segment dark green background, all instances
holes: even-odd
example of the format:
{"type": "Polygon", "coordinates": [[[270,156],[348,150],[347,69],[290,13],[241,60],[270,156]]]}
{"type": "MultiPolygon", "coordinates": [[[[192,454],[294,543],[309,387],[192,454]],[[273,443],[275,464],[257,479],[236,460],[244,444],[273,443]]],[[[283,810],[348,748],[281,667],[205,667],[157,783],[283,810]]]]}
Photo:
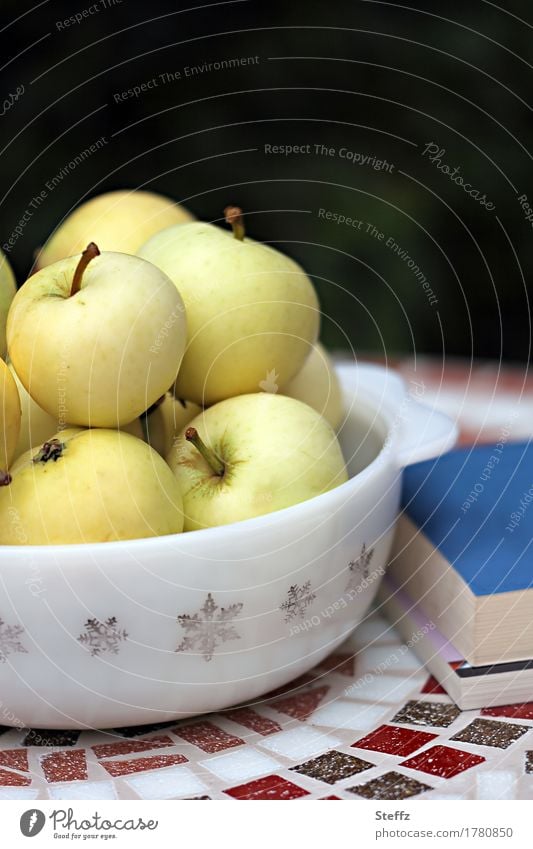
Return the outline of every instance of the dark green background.
{"type": "Polygon", "coordinates": [[[145,187],[168,194],[188,205],[199,217],[217,221],[225,204],[236,201],[246,209],[249,235],[276,243],[302,262],[317,284],[324,312],[323,337],[329,345],[390,356],[411,351],[529,360],[532,225],[525,221],[516,197],[525,192],[533,203],[531,134],[533,9],[529,2],[509,2],[501,10],[490,2],[412,2],[405,4],[370,2],[233,2],[185,12],[193,4],[119,2],[62,31],[56,22],[94,4],[80,2],[2,3],[0,101],[23,85],[25,94],[0,118],[2,143],[0,243],[4,243],[33,198],[73,157],[104,134],[109,142],[64,179],[33,214],[10,255],[20,283],[31,268],[33,251],[79,200],[110,188],[145,187]],[[370,222],[405,249],[426,276],[439,304],[433,307],[405,263],[365,232],[321,220],[316,213],[321,207],[370,222]],[[166,72],[233,57],[259,55],[258,64],[204,74],[159,86],[134,99],[115,104],[114,94],[166,72]],[[264,143],[341,146],[393,162],[393,174],[353,165],[337,156],[266,156],[264,143]],[[431,140],[446,150],[445,160],[496,204],[492,213],[464,193],[420,154],[431,140]]]}

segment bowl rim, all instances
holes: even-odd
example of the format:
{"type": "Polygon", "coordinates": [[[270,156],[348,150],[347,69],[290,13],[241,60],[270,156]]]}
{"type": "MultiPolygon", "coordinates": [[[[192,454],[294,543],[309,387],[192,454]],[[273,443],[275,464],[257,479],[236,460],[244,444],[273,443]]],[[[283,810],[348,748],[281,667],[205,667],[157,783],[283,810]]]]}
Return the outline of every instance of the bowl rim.
{"type": "MultiPolygon", "coordinates": [[[[0,558],[7,553],[19,557],[29,552],[37,557],[45,553],[52,557],[55,552],[63,556],[67,550],[75,554],[83,552],[88,555],[105,552],[117,552],[126,547],[130,556],[154,545],[170,545],[174,540],[186,541],[183,550],[190,545],[194,547],[199,539],[209,544],[210,539],[230,538],[236,534],[249,533],[266,528],[270,523],[296,520],[307,511],[327,511],[329,502],[347,500],[353,496],[352,490],[358,489],[394,456],[394,450],[397,434],[392,426],[392,415],[397,406],[397,399],[378,398],[365,390],[361,395],[357,394],[357,409],[364,409],[371,414],[369,433],[381,430],[380,437],[381,447],[372,460],[360,471],[341,484],[325,492],[279,510],[224,525],[173,534],[102,542],[41,544],[37,545],[0,545],[0,558]]],[[[344,398],[350,398],[353,403],[355,397],[353,388],[342,387],[342,376],[339,375],[344,398]]],[[[406,396],[407,390],[404,380],[398,376],[406,396]]],[[[375,366],[377,371],[387,371],[381,367],[375,366]]],[[[350,413],[353,405],[345,405],[350,413]]]]}

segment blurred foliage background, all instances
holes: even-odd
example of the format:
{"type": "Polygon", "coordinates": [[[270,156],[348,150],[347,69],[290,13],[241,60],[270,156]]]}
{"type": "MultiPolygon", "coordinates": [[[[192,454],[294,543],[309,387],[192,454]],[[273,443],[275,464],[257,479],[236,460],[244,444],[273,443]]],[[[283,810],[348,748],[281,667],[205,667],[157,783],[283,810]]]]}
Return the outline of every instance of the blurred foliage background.
{"type": "Polygon", "coordinates": [[[533,205],[531,133],[533,7],[514,0],[502,6],[480,0],[459,4],[413,0],[407,5],[369,0],[270,2],[239,0],[211,4],[114,0],[26,3],[2,2],[1,45],[1,199],[0,244],[6,244],[18,226],[21,232],[8,248],[20,284],[30,271],[34,251],[73,207],[94,194],[114,188],[149,188],[174,197],[202,218],[217,222],[229,201],[245,207],[249,235],[278,245],[300,261],[316,281],[324,313],[323,338],[329,346],[388,357],[412,351],[529,360],[532,222],[527,221],[519,197],[533,205]],[[430,142],[443,152],[439,158],[495,206],[491,210],[467,193],[423,153],[430,142]],[[309,145],[309,152],[285,154],[268,152],[268,145],[309,145]],[[101,146],[72,168],[75,158],[103,137],[101,146]],[[340,215],[362,222],[355,227],[337,221],[340,215]],[[392,167],[377,169],[370,164],[372,156],[392,167]],[[319,210],[328,210],[338,218],[327,220],[319,210]],[[354,154],[355,162],[340,154],[343,149],[354,154]]]}

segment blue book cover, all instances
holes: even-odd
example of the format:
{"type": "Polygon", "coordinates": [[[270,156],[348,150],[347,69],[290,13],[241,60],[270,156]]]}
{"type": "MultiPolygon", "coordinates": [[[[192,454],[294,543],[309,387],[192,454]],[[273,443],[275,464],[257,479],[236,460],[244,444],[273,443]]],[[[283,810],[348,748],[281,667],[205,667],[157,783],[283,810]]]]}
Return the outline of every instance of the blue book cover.
{"type": "Polygon", "coordinates": [[[533,444],[504,442],[455,450],[438,458],[412,465],[405,470],[402,509],[388,573],[399,591],[404,591],[471,665],[478,666],[533,659],[533,572],[533,444]]]}
{"type": "Polygon", "coordinates": [[[405,469],[402,507],[406,514],[455,570],[476,597],[532,589],[533,582],[533,444],[502,442],[493,445],[455,450],[436,459],[415,464],[405,469]]]}

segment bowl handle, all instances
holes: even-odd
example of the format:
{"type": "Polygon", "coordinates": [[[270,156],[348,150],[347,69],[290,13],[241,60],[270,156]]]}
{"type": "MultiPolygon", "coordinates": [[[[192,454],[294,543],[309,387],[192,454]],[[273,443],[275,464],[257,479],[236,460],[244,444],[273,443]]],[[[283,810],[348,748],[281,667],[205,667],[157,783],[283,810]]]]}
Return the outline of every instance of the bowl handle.
{"type": "Polygon", "coordinates": [[[437,456],[449,450],[456,444],[458,436],[458,428],[456,423],[445,414],[417,401],[410,396],[406,396],[407,402],[401,418],[400,432],[398,442],[398,462],[401,467],[437,456]]]}
{"type": "Polygon", "coordinates": [[[394,450],[397,454],[397,462],[400,468],[410,464],[437,456],[453,447],[458,437],[458,429],[455,423],[445,414],[419,402],[414,396],[408,394],[404,379],[390,368],[374,364],[360,363],[356,365],[340,363],[335,368],[346,396],[353,400],[359,391],[373,398],[378,407],[385,405],[390,409],[395,410],[395,416],[389,437],[394,440],[394,450]]]}

